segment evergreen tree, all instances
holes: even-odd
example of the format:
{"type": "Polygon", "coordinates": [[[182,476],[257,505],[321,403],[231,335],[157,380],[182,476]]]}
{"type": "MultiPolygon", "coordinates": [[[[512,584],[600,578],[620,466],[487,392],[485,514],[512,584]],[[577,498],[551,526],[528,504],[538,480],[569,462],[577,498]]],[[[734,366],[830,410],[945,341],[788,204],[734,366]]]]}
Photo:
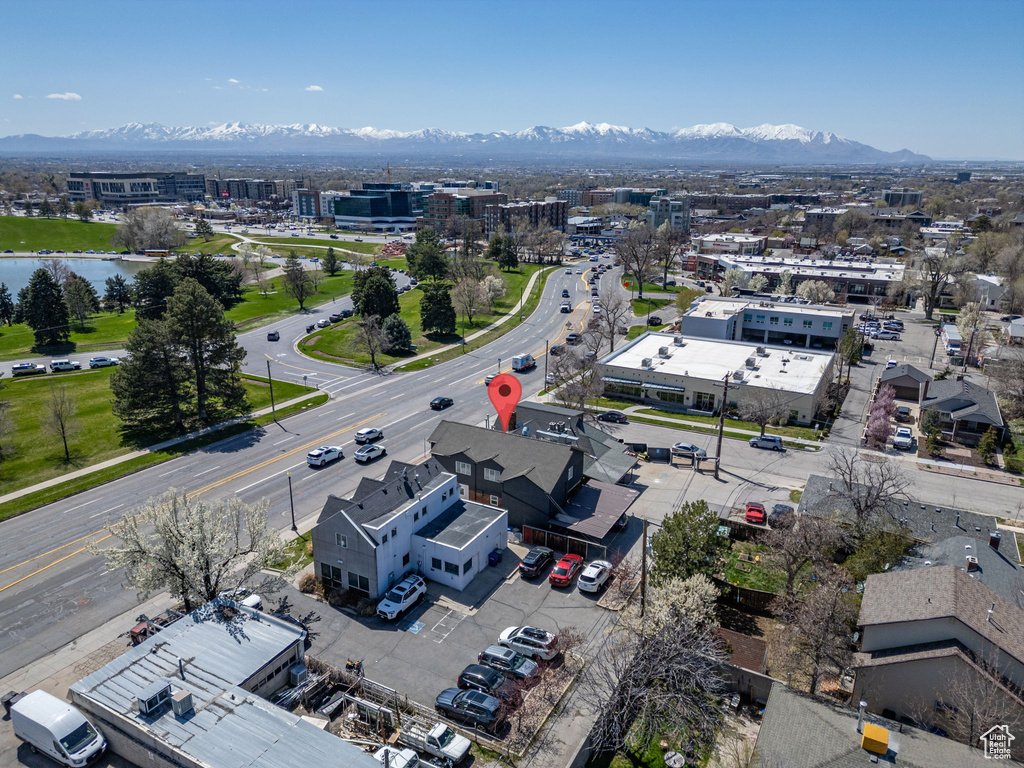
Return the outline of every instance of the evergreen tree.
{"type": "Polygon", "coordinates": [[[44,198],[40,204],[39,209],[40,215],[48,219],[53,217],[55,213],[55,210],[53,205],[48,198],[44,198]]]}
{"type": "Polygon", "coordinates": [[[206,219],[200,219],[196,221],[194,231],[196,235],[201,237],[208,243],[214,234],[213,228],[206,219]]]}
{"type": "Polygon", "coordinates": [[[91,313],[99,311],[100,306],[98,294],[90,282],[71,271],[63,286],[64,299],[70,315],[77,319],[81,330],[85,331],[85,323],[91,313]]]}
{"type": "Polygon", "coordinates": [[[374,275],[368,279],[362,289],[358,311],[364,317],[375,315],[385,318],[400,312],[397,289],[390,278],[378,275],[374,275]]]}
{"type": "Polygon", "coordinates": [[[32,217],[34,214],[34,207],[31,201],[26,200],[23,207],[24,211],[24,215],[27,217],[32,217]]]}
{"type": "MultiPolygon", "coordinates": [[[[379,266],[360,270],[355,273],[353,277],[352,299],[356,312],[365,317],[371,314],[376,314],[383,318],[398,312],[397,295],[394,281],[388,268],[379,266]],[[384,305],[380,308],[388,310],[384,313],[363,309],[363,297],[369,283],[375,279],[387,283],[387,292],[382,283],[374,289],[377,296],[384,298],[384,305]],[[385,296],[389,292],[395,292],[395,301],[393,305],[385,296]]],[[[371,307],[376,299],[371,299],[371,307]]]]}
{"type": "Polygon", "coordinates": [[[448,285],[444,283],[431,283],[423,286],[423,295],[420,306],[421,326],[424,332],[434,331],[443,335],[450,335],[455,333],[456,325],[456,314],[452,302],[448,285]]]}
{"type": "Polygon", "coordinates": [[[440,237],[432,228],[427,227],[417,233],[415,242],[409,249],[406,255],[409,273],[418,280],[435,280],[443,278],[448,272],[449,260],[441,246],[440,237]]]}
{"type": "Polygon", "coordinates": [[[105,280],[105,293],[103,298],[103,302],[109,312],[116,308],[119,313],[123,313],[126,307],[131,305],[132,301],[132,292],[130,287],[122,275],[116,275],[105,280]]]}
{"type": "Polygon", "coordinates": [[[333,247],[328,247],[321,262],[323,270],[329,275],[332,276],[336,275],[341,268],[340,261],[333,247]]]}
{"type": "Polygon", "coordinates": [[[13,323],[15,312],[15,306],[9,289],[5,283],[0,283],[0,323],[6,322],[9,327],[13,323]]]}
{"type": "Polygon", "coordinates": [[[183,431],[189,372],[180,355],[180,349],[172,339],[166,322],[161,320],[142,320],[131,333],[126,344],[127,355],[111,376],[110,383],[113,396],[113,413],[126,425],[148,429],[159,429],[172,425],[179,431],[183,431]]]}
{"type": "Polygon", "coordinates": [[[134,278],[134,290],[137,319],[161,319],[164,315],[168,299],[173,293],[178,282],[178,274],[171,262],[166,259],[161,259],[152,266],[137,273],[134,278]]]}
{"type": "Polygon", "coordinates": [[[67,343],[70,334],[68,309],[60,286],[47,269],[40,268],[34,272],[28,285],[20,291],[17,313],[21,320],[26,323],[33,329],[35,340],[34,348],[39,350],[59,346],[67,343]]]}
{"type": "Polygon", "coordinates": [[[283,267],[284,274],[282,278],[284,291],[298,302],[300,310],[304,310],[304,302],[316,292],[313,282],[293,250],[292,250],[283,267]]]}
{"type": "Polygon", "coordinates": [[[508,271],[519,268],[519,261],[517,249],[511,246],[510,242],[511,236],[504,236],[502,239],[502,247],[497,259],[498,268],[508,271]]]}
{"type": "Polygon", "coordinates": [[[381,327],[389,342],[389,351],[398,350],[408,350],[411,345],[411,332],[408,325],[402,317],[396,313],[387,317],[383,322],[381,327]]]}
{"type": "Polygon", "coordinates": [[[232,323],[224,317],[223,307],[195,279],[185,278],[167,301],[166,320],[170,337],[180,347],[188,364],[198,417],[204,421],[209,418],[209,407],[212,399],[217,399],[223,409],[237,412],[247,406],[245,391],[237,375],[246,352],[237,345],[232,323]]]}
{"type": "Polygon", "coordinates": [[[669,515],[664,519],[662,528],[651,539],[653,562],[651,580],[654,585],[662,584],[673,578],[685,579],[697,574],[712,575],[718,571],[728,548],[728,539],[719,535],[718,530],[720,522],[716,513],[712,511],[703,499],[684,503],[679,510],[669,515]]]}

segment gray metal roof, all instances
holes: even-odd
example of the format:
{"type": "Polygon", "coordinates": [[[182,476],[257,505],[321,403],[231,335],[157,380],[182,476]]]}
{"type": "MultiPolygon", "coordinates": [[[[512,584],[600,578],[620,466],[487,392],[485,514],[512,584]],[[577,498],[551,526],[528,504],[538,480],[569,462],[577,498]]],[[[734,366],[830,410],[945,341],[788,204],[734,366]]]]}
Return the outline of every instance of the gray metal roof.
{"type": "Polygon", "coordinates": [[[369,523],[400,508],[416,497],[418,491],[433,488],[448,477],[443,468],[436,460],[429,458],[418,465],[395,461],[391,463],[382,480],[361,481],[351,498],[345,499],[329,495],[317,521],[318,526],[343,510],[356,525],[369,523]]]}
{"type": "Polygon", "coordinates": [[[416,536],[432,540],[444,545],[461,550],[488,527],[494,523],[498,518],[507,516],[506,510],[460,499],[453,504],[443,513],[416,532],[416,536]]]}
{"type": "MultiPolygon", "coordinates": [[[[858,710],[795,691],[780,683],[775,683],[772,687],[756,742],[756,749],[763,765],[791,768],[864,768],[871,765],[871,754],[860,746],[861,735],[857,731],[858,710]]],[[[877,764],[901,766],[908,768],[991,768],[992,760],[986,759],[981,751],[916,728],[901,728],[899,723],[866,712],[866,721],[889,730],[898,750],[893,760],[880,757],[877,764]]]]}

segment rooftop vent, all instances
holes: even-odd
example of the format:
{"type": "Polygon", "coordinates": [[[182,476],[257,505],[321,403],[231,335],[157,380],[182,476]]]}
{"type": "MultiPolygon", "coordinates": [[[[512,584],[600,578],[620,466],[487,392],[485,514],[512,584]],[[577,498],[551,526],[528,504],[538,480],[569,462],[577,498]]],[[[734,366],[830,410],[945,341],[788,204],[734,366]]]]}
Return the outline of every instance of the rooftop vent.
{"type": "Polygon", "coordinates": [[[162,707],[171,697],[171,687],[169,683],[165,681],[157,681],[143,689],[137,697],[137,701],[140,713],[146,715],[152,715],[162,707]]]}
{"type": "Polygon", "coordinates": [[[683,335],[676,335],[674,338],[674,345],[679,346],[684,346],[685,342],[683,335]]]}
{"type": "Polygon", "coordinates": [[[184,717],[194,710],[193,701],[191,692],[184,690],[177,690],[171,698],[171,705],[173,713],[179,717],[184,717]]]}
{"type": "Polygon", "coordinates": [[[745,363],[745,368],[752,369],[756,368],[756,362],[757,364],[756,358],[752,357],[747,357],[745,363]]]}
{"type": "Polygon", "coordinates": [[[757,346],[756,349],[756,353],[759,355],[764,356],[768,356],[768,353],[765,346],[757,346]]]}
{"type": "Polygon", "coordinates": [[[742,381],[744,377],[744,372],[741,370],[735,370],[732,374],[732,379],[742,381]]]}
{"type": "Polygon", "coordinates": [[[643,358],[641,362],[641,367],[647,369],[652,368],[652,358],[643,358]]]}
{"type": "Polygon", "coordinates": [[[667,346],[659,347],[658,353],[659,357],[665,358],[669,357],[669,349],[667,346]]]}

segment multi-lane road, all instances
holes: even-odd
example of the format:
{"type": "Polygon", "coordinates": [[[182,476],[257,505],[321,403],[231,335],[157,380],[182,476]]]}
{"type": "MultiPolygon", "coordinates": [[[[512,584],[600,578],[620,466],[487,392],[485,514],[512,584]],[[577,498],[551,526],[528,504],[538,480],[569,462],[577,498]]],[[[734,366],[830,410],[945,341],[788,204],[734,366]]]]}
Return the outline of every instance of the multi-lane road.
{"type": "Polygon", "coordinates": [[[296,517],[301,525],[319,512],[328,494],[348,495],[363,476],[380,476],[390,458],[414,462],[426,455],[428,435],[443,417],[476,424],[492,413],[483,379],[489,372],[508,371],[512,355],[529,352],[538,358],[538,368],[523,374],[524,392],[535,393],[543,388],[545,340],[556,344],[568,333],[567,318],[578,331],[590,312],[589,291],[582,276],[558,268],[544,284],[540,305],[525,322],[488,345],[450,361],[417,372],[375,374],[300,356],[296,345],[308,323],[351,304],[347,298],[239,337],[247,351],[246,370],[265,375],[268,358],[275,377],[314,382],[332,397],[326,405],[76,495],[0,524],[0,678],[138,604],[136,594],[123,588],[120,572],[106,572],[102,557],[90,553],[88,545],[107,541],[106,528],[151,496],[176,487],[206,502],[236,496],[246,502],[268,499],[271,523],[283,530],[291,527],[287,473],[291,473],[296,517]],[[352,433],[364,426],[383,428],[388,456],[372,465],[357,465],[352,459],[352,433]],[[321,444],[343,445],[346,458],[318,470],[306,466],[305,453],[321,444]],[[428,409],[429,400],[442,394],[454,399],[454,406],[442,413],[428,409]],[[570,291],[575,310],[571,316],[558,312],[563,288],[570,291]],[[281,341],[266,341],[268,327],[280,331],[281,341]]]}

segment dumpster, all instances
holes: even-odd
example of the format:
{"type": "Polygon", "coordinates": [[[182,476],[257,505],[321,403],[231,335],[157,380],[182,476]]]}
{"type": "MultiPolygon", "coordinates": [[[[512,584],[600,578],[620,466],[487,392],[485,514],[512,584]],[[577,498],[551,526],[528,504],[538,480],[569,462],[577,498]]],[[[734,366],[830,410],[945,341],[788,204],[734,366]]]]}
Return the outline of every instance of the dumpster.
{"type": "Polygon", "coordinates": [[[502,551],[498,549],[494,549],[488,556],[488,562],[490,566],[496,566],[501,561],[502,555],[502,551]]]}

